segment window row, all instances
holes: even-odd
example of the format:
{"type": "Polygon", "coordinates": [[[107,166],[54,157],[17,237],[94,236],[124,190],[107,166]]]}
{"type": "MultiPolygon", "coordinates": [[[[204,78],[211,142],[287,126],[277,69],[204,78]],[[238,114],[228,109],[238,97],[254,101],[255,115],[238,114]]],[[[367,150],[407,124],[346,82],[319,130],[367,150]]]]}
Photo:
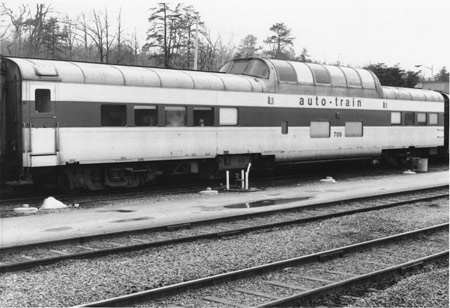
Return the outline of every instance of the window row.
{"type": "MultiPolygon", "coordinates": [[[[171,106],[159,107],[155,105],[145,105],[141,106],[133,106],[134,126],[156,126],[177,127],[188,126],[188,119],[192,119],[192,126],[215,126],[214,115],[214,107],[194,107],[191,109],[184,106],[171,106]]],[[[130,123],[127,123],[127,105],[117,104],[105,104],[101,106],[101,126],[126,126],[130,123]]],[[[238,124],[238,108],[222,107],[218,109],[219,125],[226,126],[233,126],[238,124]]]]}
{"type": "Polygon", "coordinates": [[[416,126],[435,125],[439,125],[439,120],[438,113],[413,112],[391,112],[391,125],[402,125],[411,126],[418,125],[416,126]]]}
{"type": "MultiPolygon", "coordinates": [[[[310,138],[331,138],[331,127],[330,122],[324,121],[311,121],[310,124],[310,138]]],[[[363,122],[345,122],[345,130],[344,137],[363,137],[363,122]]],[[[338,131],[340,132],[335,132],[333,137],[343,137],[342,132],[338,131]]]]}

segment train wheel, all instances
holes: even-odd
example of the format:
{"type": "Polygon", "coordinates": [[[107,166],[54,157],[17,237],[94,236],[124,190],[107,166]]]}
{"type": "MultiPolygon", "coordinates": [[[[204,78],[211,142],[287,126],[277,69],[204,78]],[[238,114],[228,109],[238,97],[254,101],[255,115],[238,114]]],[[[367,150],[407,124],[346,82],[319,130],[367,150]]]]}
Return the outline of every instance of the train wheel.
{"type": "Polygon", "coordinates": [[[63,172],[60,172],[57,179],[57,185],[60,191],[67,194],[70,194],[75,192],[75,190],[72,184],[72,182],[68,174],[63,172]]]}
{"type": "Polygon", "coordinates": [[[96,168],[94,169],[89,171],[89,173],[86,180],[87,188],[92,191],[101,190],[106,189],[104,177],[102,176],[102,172],[100,168],[96,168]]]}
{"type": "Polygon", "coordinates": [[[212,180],[217,179],[219,176],[218,163],[214,160],[208,160],[201,163],[200,162],[199,169],[199,176],[205,179],[212,180]]]}
{"type": "Polygon", "coordinates": [[[36,191],[43,191],[41,190],[47,191],[56,190],[58,187],[56,179],[53,175],[50,179],[47,177],[34,177],[33,180],[34,187],[36,191]]]}

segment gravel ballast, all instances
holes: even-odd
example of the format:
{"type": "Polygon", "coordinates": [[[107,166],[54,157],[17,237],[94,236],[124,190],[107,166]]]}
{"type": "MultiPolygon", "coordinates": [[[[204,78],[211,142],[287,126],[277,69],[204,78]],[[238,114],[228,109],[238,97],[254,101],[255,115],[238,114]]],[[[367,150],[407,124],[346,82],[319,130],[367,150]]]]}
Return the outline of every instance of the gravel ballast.
{"type": "Polygon", "coordinates": [[[90,260],[68,261],[55,265],[25,272],[4,274],[0,276],[0,307],[50,307],[71,306],[117,296],[174,283],[231,271],[346,245],[432,225],[448,221],[448,200],[433,201],[433,206],[423,203],[375,212],[327,220],[295,227],[280,228],[275,230],[257,232],[239,236],[152,249],[90,260]]]}
{"type": "Polygon", "coordinates": [[[442,269],[414,275],[403,280],[391,287],[379,292],[374,293],[369,296],[356,301],[351,307],[432,307],[436,308],[449,306],[449,273],[448,269],[442,269]]]}

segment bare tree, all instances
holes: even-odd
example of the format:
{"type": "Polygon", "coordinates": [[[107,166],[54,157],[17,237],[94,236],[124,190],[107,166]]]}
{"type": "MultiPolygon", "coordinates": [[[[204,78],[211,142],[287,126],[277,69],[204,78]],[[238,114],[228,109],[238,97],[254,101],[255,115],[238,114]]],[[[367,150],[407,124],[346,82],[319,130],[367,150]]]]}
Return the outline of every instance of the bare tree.
{"type": "Polygon", "coordinates": [[[82,13],[75,21],[66,16],[62,17],[53,11],[51,6],[44,4],[32,6],[22,4],[12,10],[4,3],[0,3],[0,15],[7,19],[10,26],[5,29],[0,28],[0,36],[10,55],[41,57],[72,60],[72,59],[103,62],[126,63],[140,65],[159,65],[165,63],[167,67],[182,68],[188,68],[192,67],[196,23],[199,22],[199,69],[216,70],[226,61],[230,59],[234,46],[224,44],[220,38],[214,42],[209,36],[199,14],[193,7],[180,4],[172,5],[160,3],[149,19],[150,27],[147,33],[147,41],[144,46],[139,40],[136,32],[129,34],[124,30],[121,10],[116,19],[112,20],[106,9],[99,12],[94,10],[88,14],[82,13]]]}
{"type": "MultiPolygon", "coordinates": [[[[11,24],[3,25],[3,22],[8,21],[5,19],[10,19],[9,16],[6,15],[4,10],[3,7],[0,7],[0,23],[2,23],[0,26],[0,54],[2,54],[2,46],[1,41],[3,41],[6,39],[7,39],[11,26],[11,24]]],[[[1,4],[4,6],[4,3],[1,4]]]]}
{"type": "Polygon", "coordinates": [[[93,12],[93,16],[94,24],[92,27],[90,26],[85,27],[89,30],[87,33],[94,42],[97,48],[99,54],[100,62],[103,63],[104,61],[105,55],[105,49],[104,42],[105,38],[104,27],[102,24],[101,18],[100,17],[94,9],[93,12]]]}
{"type": "Polygon", "coordinates": [[[163,61],[164,67],[168,68],[171,67],[170,58],[174,54],[173,49],[177,47],[174,46],[177,39],[176,25],[177,25],[181,15],[180,8],[180,3],[172,10],[167,3],[159,3],[159,7],[152,8],[153,13],[151,15],[148,20],[150,23],[150,27],[147,33],[147,42],[144,46],[144,50],[149,51],[154,48],[162,50],[163,61]]]}
{"type": "Polygon", "coordinates": [[[64,50],[64,59],[69,60],[73,59],[74,55],[74,50],[76,45],[79,41],[79,37],[80,37],[77,31],[76,24],[69,18],[71,17],[66,16],[62,22],[63,26],[63,31],[65,34],[65,38],[66,42],[64,50]]]}
{"type": "Polygon", "coordinates": [[[2,16],[5,16],[10,19],[10,21],[13,27],[13,41],[8,44],[7,48],[9,54],[16,55],[21,55],[22,51],[22,44],[23,30],[25,23],[25,18],[29,10],[28,7],[23,4],[19,7],[19,10],[17,14],[14,13],[12,9],[8,8],[5,3],[1,3],[1,12],[2,16]]]}
{"type": "Polygon", "coordinates": [[[123,59],[122,52],[123,45],[122,38],[123,31],[122,28],[121,15],[122,11],[120,8],[119,14],[117,19],[118,23],[117,33],[116,38],[117,36],[117,51],[115,63],[121,63],[123,59]]]}
{"type": "Polygon", "coordinates": [[[136,29],[135,28],[131,41],[131,48],[133,57],[132,58],[132,64],[136,64],[134,65],[140,64],[139,58],[139,54],[141,49],[137,35],[136,29]]]}
{"type": "Polygon", "coordinates": [[[92,14],[91,24],[87,22],[85,16],[83,15],[82,27],[85,37],[85,47],[88,48],[88,37],[92,40],[97,50],[100,63],[108,63],[110,55],[110,49],[114,40],[116,35],[110,35],[110,26],[107,9],[105,9],[104,15],[98,14],[94,8],[92,14]]]}
{"type": "Polygon", "coordinates": [[[234,44],[232,43],[232,39],[227,43],[225,44],[220,36],[214,41],[212,39],[209,34],[204,37],[204,40],[200,41],[199,50],[199,69],[206,71],[218,71],[222,66],[226,62],[232,59],[235,48],[234,44]]]}
{"type": "Polygon", "coordinates": [[[47,21],[47,18],[52,9],[50,5],[48,7],[44,4],[36,4],[36,10],[34,14],[29,9],[29,18],[25,22],[25,29],[28,30],[28,36],[26,42],[28,49],[28,55],[34,57],[38,56],[42,50],[43,36],[45,29],[45,25],[47,21]]]}

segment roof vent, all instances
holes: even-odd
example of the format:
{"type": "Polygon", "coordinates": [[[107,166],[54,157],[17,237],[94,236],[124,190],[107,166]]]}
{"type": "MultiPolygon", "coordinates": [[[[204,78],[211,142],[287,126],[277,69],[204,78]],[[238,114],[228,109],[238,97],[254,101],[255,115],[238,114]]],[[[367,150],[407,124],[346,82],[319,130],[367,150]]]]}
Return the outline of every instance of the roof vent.
{"type": "Polygon", "coordinates": [[[56,66],[54,66],[50,64],[39,63],[34,65],[34,68],[36,75],[41,76],[58,76],[58,73],[55,67],[56,66]]]}

